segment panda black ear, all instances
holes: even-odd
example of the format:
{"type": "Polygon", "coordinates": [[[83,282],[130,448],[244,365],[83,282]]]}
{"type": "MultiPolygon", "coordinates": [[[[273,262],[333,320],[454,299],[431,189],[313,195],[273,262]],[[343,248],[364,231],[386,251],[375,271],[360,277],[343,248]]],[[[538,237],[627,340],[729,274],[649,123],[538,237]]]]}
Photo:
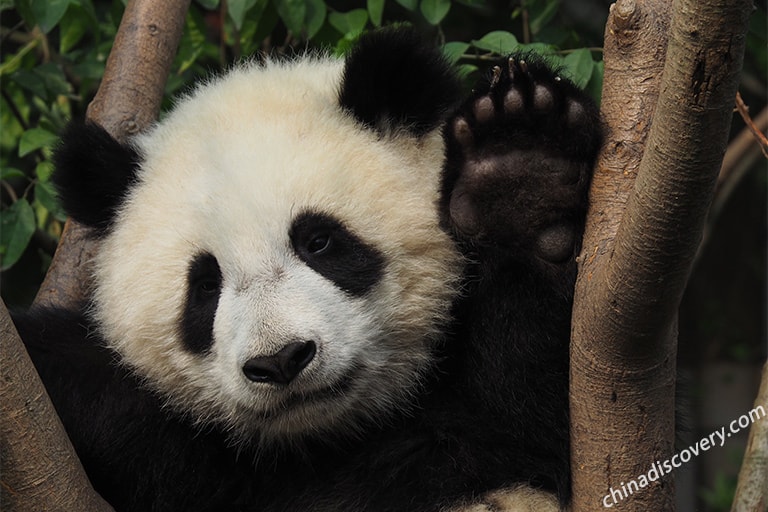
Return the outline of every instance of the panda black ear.
{"type": "Polygon", "coordinates": [[[119,143],[102,127],[93,123],[71,122],[65,130],[54,154],[55,171],[52,178],[65,211],[78,222],[97,229],[98,234],[104,234],[112,224],[118,208],[125,198],[130,185],[135,182],[137,172],[141,159],[139,153],[133,147],[119,143]]]}
{"type": "Polygon", "coordinates": [[[377,30],[363,35],[347,57],[339,95],[340,105],[366,126],[384,132],[396,127],[404,128],[417,136],[425,135],[445,120],[460,98],[460,87],[456,74],[439,49],[425,42],[421,36],[412,29],[400,27],[377,30]]]}

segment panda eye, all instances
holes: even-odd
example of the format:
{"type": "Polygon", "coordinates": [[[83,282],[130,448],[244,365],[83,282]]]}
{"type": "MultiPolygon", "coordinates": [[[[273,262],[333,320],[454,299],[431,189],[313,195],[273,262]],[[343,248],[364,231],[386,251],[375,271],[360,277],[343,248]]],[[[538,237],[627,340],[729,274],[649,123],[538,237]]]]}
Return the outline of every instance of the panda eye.
{"type": "Polygon", "coordinates": [[[205,295],[213,295],[218,293],[220,285],[220,281],[215,278],[205,278],[196,283],[196,287],[198,291],[205,295]]]}
{"type": "Polygon", "coordinates": [[[199,256],[191,263],[188,273],[189,290],[193,295],[190,296],[199,300],[207,300],[214,297],[218,297],[221,288],[222,278],[220,269],[215,257],[207,253],[199,256]]]}
{"type": "Polygon", "coordinates": [[[322,233],[313,236],[306,245],[306,249],[308,253],[315,255],[321,254],[328,251],[332,244],[332,239],[329,233],[322,233]]]}

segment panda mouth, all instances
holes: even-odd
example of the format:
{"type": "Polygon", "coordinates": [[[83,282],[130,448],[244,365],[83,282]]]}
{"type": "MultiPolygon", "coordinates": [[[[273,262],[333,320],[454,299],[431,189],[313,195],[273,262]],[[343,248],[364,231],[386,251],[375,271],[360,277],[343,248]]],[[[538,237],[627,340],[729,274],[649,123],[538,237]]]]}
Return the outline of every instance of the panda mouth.
{"type": "Polygon", "coordinates": [[[359,371],[355,369],[344,375],[329,385],[316,390],[306,392],[300,391],[292,391],[279,398],[267,413],[267,417],[272,417],[282,415],[298,409],[314,406],[324,402],[337,402],[342,398],[349,393],[357,376],[359,371]]]}

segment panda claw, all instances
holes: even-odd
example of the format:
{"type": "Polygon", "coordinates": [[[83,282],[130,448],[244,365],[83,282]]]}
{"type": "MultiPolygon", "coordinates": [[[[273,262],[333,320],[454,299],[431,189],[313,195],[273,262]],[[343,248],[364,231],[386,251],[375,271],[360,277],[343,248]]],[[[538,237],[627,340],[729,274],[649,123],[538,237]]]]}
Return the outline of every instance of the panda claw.
{"type": "Polygon", "coordinates": [[[490,90],[491,90],[495,89],[498,84],[499,83],[502,71],[500,67],[498,66],[494,66],[492,70],[492,77],[490,85],[490,90]]]}

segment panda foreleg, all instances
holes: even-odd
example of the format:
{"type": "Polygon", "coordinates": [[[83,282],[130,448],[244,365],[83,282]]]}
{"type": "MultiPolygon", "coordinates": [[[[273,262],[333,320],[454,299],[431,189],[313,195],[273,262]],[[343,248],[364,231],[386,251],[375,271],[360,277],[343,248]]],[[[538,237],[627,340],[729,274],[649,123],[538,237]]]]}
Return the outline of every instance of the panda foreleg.
{"type": "Polygon", "coordinates": [[[453,507],[440,512],[568,512],[560,506],[557,499],[553,494],[538,490],[525,485],[521,485],[506,489],[489,492],[473,503],[453,507]]]}
{"type": "Polygon", "coordinates": [[[495,458],[478,454],[489,481],[505,481],[510,490],[498,491],[509,505],[517,500],[526,507],[518,484],[525,482],[556,495],[561,504],[567,503],[570,493],[568,414],[568,349],[576,260],[583,231],[592,168],[601,140],[598,109],[586,94],[531,55],[510,57],[494,67],[445,127],[447,155],[441,203],[444,226],[450,229],[469,262],[464,296],[456,312],[459,337],[465,339],[462,368],[466,395],[472,397],[485,438],[496,436],[500,453],[506,457],[505,464],[491,469],[495,458]]]}

